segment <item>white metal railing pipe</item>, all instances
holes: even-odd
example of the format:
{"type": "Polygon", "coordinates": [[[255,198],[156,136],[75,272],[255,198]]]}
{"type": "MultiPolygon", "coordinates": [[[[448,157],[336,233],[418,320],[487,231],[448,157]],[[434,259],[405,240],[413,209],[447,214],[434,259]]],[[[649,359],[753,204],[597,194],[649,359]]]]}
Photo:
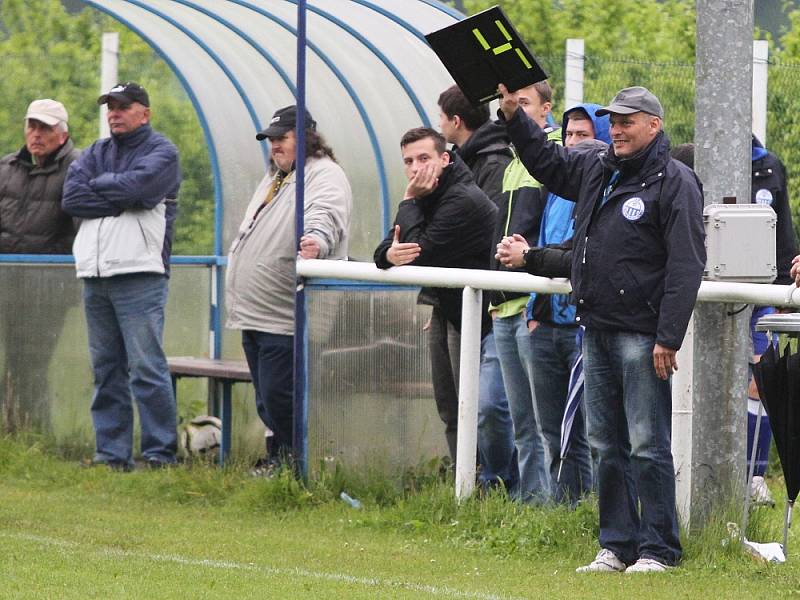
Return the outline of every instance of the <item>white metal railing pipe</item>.
{"type": "Polygon", "coordinates": [[[386,270],[377,268],[373,263],[349,261],[313,260],[297,260],[297,275],[304,277],[328,278],[423,286],[462,288],[468,286],[483,290],[502,290],[522,292],[569,293],[571,289],[568,280],[543,278],[523,273],[503,272],[486,270],[411,266],[396,267],[386,270]]]}
{"type": "MultiPolygon", "coordinates": [[[[502,290],[522,292],[557,293],[562,294],[571,292],[571,287],[567,279],[552,279],[514,272],[448,268],[406,266],[384,270],[368,262],[316,260],[298,260],[297,265],[297,275],[304,277],[329,278],[412,285],[461,288],[467,286],[483,290],[502,290]]],[[[770,306],[800,306],[800,291],[795,286],[729,282],[703,281],[698,292],[697,302],[738,302],[770,306]]]]}
{"type": "Polygon", "coordinates": [[[462,294],[462,319],[458,395],[459,400],[456,467],[455,475],[456,497],[459,500],[469,497],[472,493],[475,485],[479,387],[480,357],[481,350],[482,290],[466,286],[462,294]]]}

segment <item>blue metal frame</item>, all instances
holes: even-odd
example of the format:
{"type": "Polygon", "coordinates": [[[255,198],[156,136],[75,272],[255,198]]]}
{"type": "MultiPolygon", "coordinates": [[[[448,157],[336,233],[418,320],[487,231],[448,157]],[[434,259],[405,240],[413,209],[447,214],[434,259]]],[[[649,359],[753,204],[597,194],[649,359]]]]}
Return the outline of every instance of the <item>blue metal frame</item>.
{"type": "MultiPolygon", "coordinates": [[[[406,79],[388,58],[386,55],[364,36],[349,25],[337,17],[317,7],[309,6],[307,9],[321,16],[346,31],[360,42],[374,54],[394,76],[409,97],[425,127],[430,127],[431,123],[418,97],[406,79]]],[[[298,0],[287,0],[288,2],[297,4],[298,0]]]]}
{"type": "MultiPolygon", "coordinates": [[[[215,51],[198,36],[182,24],[161,11],[146,4],[140,0],[125,0],[129,3],[159,17],[186,35],[200,47],[220,68],[234,87],[245,106],[248,113],[253,123],[255,130],[259,131],[263,129],[262,124],[247,94],[244,90],[236,77],[215,51]]],[[[266,146],[262,144],[261,147],[266,163],[269,159],[269,154],[266,146]]],[[[183,4],[182,0],[176,0],[180,3],[183,4]]]]}
{"type": "Polygon", "coordinates": [[[443,12],[448,15],[458,19],[458,20],[462,20],[465,16],[454,8],[449,6],[442,3],[437,0],[418,0],[424,3],[443,12]]]}
{"type": "MultiPolygon", "coordinates": [[[[293,96],[297,97],[297,89],[290,76],[280,65],[274,57],[251,37],[242,30],[228,20],[209,10],[186,0],[175,0],[181,4],[204,14],[213,20],[223,25],[243,39],[261,55],[275,70],[289,89],[293,96]]],[[[260,142],[262,146],[262,150],[265,154],[265,166],[269,165],[268,141],[265,139],[260,142]]]]}
{"type": "MultiPolygon", "coordinates": [[[[306,310],[305,293],[302,285],[297,285],[295,299],[294,356],[293,435],[293,454],[295,458],[297,470],[303,479],[307,479],[307,445],[307,408],[308,402],[306,380],[307,375],[306,362],[307,341],[306,336],[306,310]]],[[[298,0],[297,5],[297,111],[296,134],[297,143],[295,163],[296,173],[295,226],[296,250],[300,249],[300,242],[304,232],[306,142],[306,0],[298,0]]]]}
{"type": "MultiPolygon", "coordinates": [[[[388,180],[385,163],[376,133],[365,107],[348,80],[341,71],[319,47],[306,40],[306,46],[312,50],[328,67],[341,83],[349,95],[361,117],[371,143],[377,165],[381,192],[383,230],[387,231],[389,227],[390,200],[388,186],[388,180]]],[[[258,7],[241,0],[228,0],[234,3],[254,11],[279,25],[297,37],[297,30],[288,23],[258,7]]]]}
{"type": "MultiPolygon", "coordinates": [[[[424,33],[406,21],[395,15],[389,11],[366,0],[351,0],[351,1],[370,9],[378,13],[399,25],[418,38],[427,46],[428,44],[424,33]]],[[[451,15],[460,21],[465,17],[456,11],[451,15]]],[[[441,10],[442,6],[436,6],[424,0],[419,0],[441,10]]],[[[449,12],[443,9],[443,12],[449,12]]]]}
{"type": "Polygon", "coordinates": [[[316,291],[319,290],[343,290],[372,291],[409,291],[418,290],[422,287],[418,285],[386,283],[380,283],[363,281],[328,279],[323,278],[319,279],[305,280],[305,288],[316,291]]]}

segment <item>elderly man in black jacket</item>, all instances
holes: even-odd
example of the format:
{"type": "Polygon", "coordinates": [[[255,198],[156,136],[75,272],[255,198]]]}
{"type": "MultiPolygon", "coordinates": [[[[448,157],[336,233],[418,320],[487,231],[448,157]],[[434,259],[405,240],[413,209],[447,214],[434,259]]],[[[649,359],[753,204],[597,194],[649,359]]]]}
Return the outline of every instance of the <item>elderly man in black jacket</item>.
{"type": "MultiPolygon", "coordinates": [[[[470,170],[459,157],[446,151],[444,137],[433,129],[418,128],[407,131],[400,142],[408,183],[392,229],[375,250],[374,259],[378,268],[406,265],[488,269],[496,207],[476,184],[470,170]]],[[[437,299],[432,318],[446,321],[458,333],[461,327],[461,290],[449,288],[434,288],[425,292],[437,299]]],[[[457,398],[448,395],[436,397],[438,410],[443,423],[451,454],[454,458],[458,417],[457,398]]],[[[451,354],[454,388],[458,389],[458,350],[452,347],[451,354]]],[[[484,341],[491,328],[491,319],[483,306],[482,337],[484,341]]]]}
{"type": "Polygon", "coordinates": [[[500,113],[527,169],[553,192],[576,202],[576,221],[571,276],[578,321],[587,327],[584,339],[585,393],[590,439],[599,452],[600,551],[594,561],[577,571],[656,572],[678,564],[681,556],[675,500],[675,482],[671,446],[671,374],[677,369],[676,352],[680,348],[696,298],[705,262],[701,185],[692,171],[669,156],[669,141],[662,130],[663,110],[657,98],[644,87],[624,88],[598,115],[610,113],[612,146],[607,152],[569,152],[547,140],[541,129],[520,110],[504,86],[500,113]]]}
{"type": "MultiPolygon", "coordinates": [[[[31,102],[25,116],[25,145],[19,150],[0,159],[0,253],[19,254],[69,254],[76,231],[73,219],[61,210],[62,189],[68,168],[78,155],[68,132],[68,113],[62,103],[52,99],[39,99],[31,102]]],[[[47,431],[50,424],[50,398],[47,373],[53,350],[60,335],[67,310],[77,301],[77,294],[70,297],[62,279],[51,269],[34,269],[8,266],[0,272],[0,288],[14,292],[4,294],[0,310],[0,338],[5,349],[3,380],[0,384],[0,405],[5,430],[14,430],[24,426],[47,431]]]]}

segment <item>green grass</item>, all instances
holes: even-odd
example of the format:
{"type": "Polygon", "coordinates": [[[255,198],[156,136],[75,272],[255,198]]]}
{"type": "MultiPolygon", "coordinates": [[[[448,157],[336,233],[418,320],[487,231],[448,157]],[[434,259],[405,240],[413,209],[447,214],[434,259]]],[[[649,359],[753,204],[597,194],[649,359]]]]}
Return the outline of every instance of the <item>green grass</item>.
{"type": "MultiPolygon", "coordinates": [[[[704,531],[684,538],[686,557],[681,567],[664,576],[576,575],[573,568],[591,559],[596,551],[597,515],[591,501],[576,509],[519,507],[497,494],[456,504],[450,483],[439,481],[434,464],[425,466],[396,486],[381,477],[349,474],[338,468],[323,470],[319,479],[305,487],[285,473],[273,480],[252,480],[243,465],[220,470],[206,464],[155,472],[115,473],[102,468],[82,469],[75,461],[61,458],[40,441],[0,439],[0,598],[160,598],[288,598],[292,599],[455,598],[771,598],[800,597],[800,563],[792,557],[786,565],[772,566],[754,562],[735,547],[722,548],[725,519],[738,520],[735,509],[714,519],[704,531]],[[364,501],[364,510],[354,510],[337,498],[342,489],[364,501]]],[[[778,540],[782,509],[756,511],[750,537],[764,541],[778,540]]],[[[790,539],[790,546],[800,550],[800,540],[790,539]]],[[[773,482],[773,492],[780,493],[780,482],[773,482]]]]}

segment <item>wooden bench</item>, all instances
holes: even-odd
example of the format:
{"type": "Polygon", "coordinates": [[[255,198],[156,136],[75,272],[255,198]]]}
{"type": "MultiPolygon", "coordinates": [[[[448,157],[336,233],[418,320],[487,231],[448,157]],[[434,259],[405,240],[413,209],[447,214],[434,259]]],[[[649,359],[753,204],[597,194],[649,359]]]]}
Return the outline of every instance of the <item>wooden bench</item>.
{"type": "Polygon", "coordinates": [[[220,446],[219,461],[220,466],[224,465],[231,448],[231,427],[232,417],[231,408],[232,386],[239,382],[252,382],[252,378],[246,362],[242,361],[187,357],[167,357],[174,393],[177,399],[177,379],[184,377],[198,377],[207,378],[209,382],[210,398],[210,412],[221,419],[222,427],[222,437],[220,446]],[[220,388],[222,393],[220,406],[220,388]]]}

